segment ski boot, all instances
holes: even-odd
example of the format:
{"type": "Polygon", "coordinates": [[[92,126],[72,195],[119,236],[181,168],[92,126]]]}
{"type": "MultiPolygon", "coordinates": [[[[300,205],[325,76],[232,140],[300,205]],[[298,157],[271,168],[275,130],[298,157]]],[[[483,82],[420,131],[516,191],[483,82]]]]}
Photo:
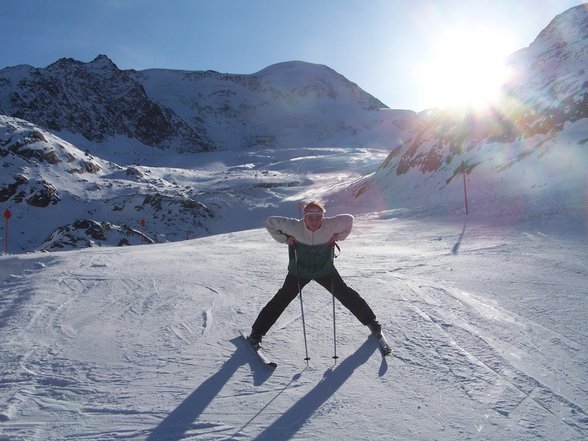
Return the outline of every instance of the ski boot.
{"type": "Polygon", "coordinates": [[[248,340],[252,347],[256,350],[257,350],[261,347],[262,335],[259,333],[252,330],[251,334],[247,337],[248,340]]]}
{"type": "Polygon", "coordinates": [[[376,339],[380,339],[382,336],[381,328],[382,330],[382,328],[378,321],[374,319],[367,325],[371,332],[376,338],[376,339]]]}

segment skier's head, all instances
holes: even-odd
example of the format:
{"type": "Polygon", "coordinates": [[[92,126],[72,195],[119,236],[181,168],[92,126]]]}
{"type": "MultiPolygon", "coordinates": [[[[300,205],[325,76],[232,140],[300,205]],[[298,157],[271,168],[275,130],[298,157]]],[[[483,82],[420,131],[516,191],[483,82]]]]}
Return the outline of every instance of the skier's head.
{"type": "Polygon", "coordinates": [[[317,200],[313,200],[305,204],[304,209],[304,216],[319,215],[322,217],[326,211],[323,203],[317,200]]]}
{"type": "Polygon", "coordinates": [[[320,201],[314,200],[307,203],[304,208],[304,220],[308,228],[312,231],[316,231],[322,224],[323,217],[326,210],[323,204],[320,201]]]}

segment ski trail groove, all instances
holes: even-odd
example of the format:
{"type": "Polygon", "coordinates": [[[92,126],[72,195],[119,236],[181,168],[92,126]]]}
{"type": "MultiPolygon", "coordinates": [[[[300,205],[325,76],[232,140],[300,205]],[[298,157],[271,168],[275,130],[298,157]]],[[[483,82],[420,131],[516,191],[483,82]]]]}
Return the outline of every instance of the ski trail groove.
{"type": "MultiPolygon", "coordinates": [[[[423,349],[430,348],[462,386],[465,393],[475,399],[479,399],[477,388],[471,389],[469,383],[476,382],[488,383],[484,388],[497,398],[494,407],[497,412],[507,417],[520,408],[523,403],[531,401],[566,425],[580,434],[588,432],[588,415],[584,409],[573,401],[556,392],[533,376],[522,371],[509,362],[492,346],[481,337],[482,333],[474,332],[478,327],[473,323],[482,323],[486,320],[493,321],[497,320],[514,324],[518,328],[525,326],[533,326],[551,333],[560,334],[537,324],[521,325],[522,317],[515,320],[512,314],[493,306],[479,302],[464,294],[456,295],[454,290],[438,286],[430,286],[425,282],[417,285],[407,282],[416,297],[424,300],[410,300],[401,293],[401,297],[408,302],[421,319],[438,327],[442,334],[448,337],[446,343],[441,343],[431,337],[421,338],[423,343],[431,340],[431,344],[419,344],[423,349]],[[456,315],[450,315],[448,321],[434,314],[436,302],[435,297],[429,298],[423,289],[428,289],[442,294],[446,298],[453,298],[458,306],[457,311],[462,314],[456,323],[456,315]],[[464,368],[469,364],[464,361],[456,363],[455,359],[458,355],[453,348],[462,352],[473,364],[469,373],[456,372],[455,367],[464,368]],[[483,373],[476,373],[476,363],[493,373],[494,378],[489,378],[483,373]],[[504,389],[504,384],[511,388],[510,392],[504,389]],[[461,320],[463,325],[458,324],[461,320]]],[[[454,309],[444,304],[445,315],[454,309]]]]}

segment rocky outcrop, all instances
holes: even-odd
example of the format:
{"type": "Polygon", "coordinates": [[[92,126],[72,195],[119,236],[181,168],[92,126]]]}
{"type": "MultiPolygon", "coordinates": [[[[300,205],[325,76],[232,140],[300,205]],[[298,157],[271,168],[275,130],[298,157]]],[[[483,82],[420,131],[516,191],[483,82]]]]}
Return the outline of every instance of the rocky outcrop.
{"type": "Polygon", "coordinates": [[[39,249],[46,251],[58,251],[67,250],[97,246],[124,246],[154,243],[153,240],[148,237],[141,232],[125,225],[121,226],[106,222],[100,222],[89,219],[79,219],[71,224],[60,227],[50,234],[39,249]]]}
{"type": "Polygon", "coordinates": [[[0,113],[24,119],[55,132],[67,131],[80,134],[90,141],[103,142],[109,137],[120,135],[136,139],[147,145],[162,148],[178,145],[189,145],[196,151],[214,150],[214,145],[207,139],[204,127],[192,128],[170,109],[162,107],[147,96],[143,87],[130,72],[121,70],[106,56],[101,55],[88,64],[71,59],[61,59],[44,69],[22,66],[0,70],[1,91],[0,96],[0,113]]]}

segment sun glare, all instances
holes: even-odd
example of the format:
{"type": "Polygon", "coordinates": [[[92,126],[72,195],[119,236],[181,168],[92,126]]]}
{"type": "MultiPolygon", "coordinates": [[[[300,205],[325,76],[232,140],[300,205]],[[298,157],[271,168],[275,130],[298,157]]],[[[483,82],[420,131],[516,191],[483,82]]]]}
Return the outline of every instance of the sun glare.
{"type": "Polygon", "coordinates": [[[433,103],[434,107],[446,108],[451,107],[467,107],[477,109],[482,109],[493,103],[498,98],[501,87],[508,77],[508,71],[505,65],[505,58],[512,52],[507,36],[499,32],[481,28],[455,29],[439,37],[434,45],[429,60],[424,60],[419,73],[423,100],[433,103]]]}

